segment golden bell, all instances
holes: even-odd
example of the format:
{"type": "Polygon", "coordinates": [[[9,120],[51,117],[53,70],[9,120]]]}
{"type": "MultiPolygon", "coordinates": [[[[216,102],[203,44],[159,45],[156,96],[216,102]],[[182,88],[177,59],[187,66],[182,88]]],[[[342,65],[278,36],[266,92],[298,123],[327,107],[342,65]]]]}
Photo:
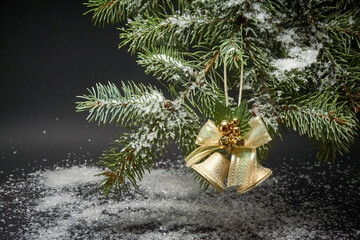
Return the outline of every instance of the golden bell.
{"type": "Polygon", "coordinates": [[[273,172],[269,169],[262,166],[256,161],[254,161],[254,162],[250,168],[249,171],[246,182],[243,184],[239,185],[237,192],[241,194],[246,192],[250,190],[258,185],[268,178],[272,173],[273,172]]]}
{"type": "Polygon", "coordinates": [[[230,165],[229,161],[226,157],[221,154],[217,152],[215,152],[208,158],[203,162],[192,166],[193,169],[199,174],[211,185],[217,190],[221,192],[225,189],[224,181],[227,176],[229,169],[229,165],[230,165]]]}

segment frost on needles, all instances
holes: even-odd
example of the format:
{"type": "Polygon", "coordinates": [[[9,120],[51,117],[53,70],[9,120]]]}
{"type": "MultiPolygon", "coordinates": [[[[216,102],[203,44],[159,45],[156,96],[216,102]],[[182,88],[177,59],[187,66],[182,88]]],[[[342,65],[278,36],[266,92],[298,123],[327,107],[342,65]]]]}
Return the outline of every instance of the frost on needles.
{"type": "MultiPolygon", "coordinates": [[[[244,81],[242,99],[247,102],[252,116],[261,116],[273,137],[281,135],[281,128],[290,128],[311,138],[318,150],[317,158],[324,161],[333,161],[338,153],[342,154],[348,151],[359,128],[356,113],[360,111],[360,8],[358,0],[327,0],[307,1],[261,0],[257,1],[237,0],[208,0],[180,1],[158,0],[141,1],[119,0],[92,0],[85,3],[95,25],[110,25],[119,26],[124,22],[126,27],[120,28],[120,47],[125,47],[139,58],[138,62],[147,74],[151,74],[167,88],[171,95],[171,99],[166,99],[160,90],[151,85],[136,84],[132,82],[119,82],[119,88],[112,83],[98,84],[77,102],[77,111],[88,111],[88,121],[96,121],[102,124],[112,123],[131,130],[119,137],[101,157],[101,163],[107,168],[102,186],[105,193],[128,188],[129,183],[136,186],[143,175],[166,149],[166,145],[172,141],[177,142],[184,155],[195,148],[194,140],[200,128],[207,119],[214,117],[215,103],[225,103],[224,82],[224,69],[227,69],[227,85],[230,90],[229,104],[235,108],[240,82],[242,72],[244,81]]],[[[260,159],[265,157],[270,146],[266,145],[257,151],[260,159]]]]}

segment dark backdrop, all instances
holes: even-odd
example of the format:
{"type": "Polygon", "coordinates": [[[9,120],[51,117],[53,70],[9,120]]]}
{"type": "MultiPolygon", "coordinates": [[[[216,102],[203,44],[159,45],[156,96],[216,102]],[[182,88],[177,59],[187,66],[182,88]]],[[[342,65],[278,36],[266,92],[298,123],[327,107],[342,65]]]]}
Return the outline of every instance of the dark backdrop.
{"type": "MultiPolygon", "coordinates": [[[[0,150],[1,156],[0,175],[2,181],[12,174],[25,173],[41,167],[51,166],[66,159],[86,161],[97,158],[121,129],[112,126],[98,127],[96,123],[88,124],[85,119],[86,113],[75,113],[75,106],[76,96],[86,93],[86,88],[93,86],[98,82],[105,83],[109,81],[117,83],[121,80],[131,80],[147,82],[153,82],[152,78],[145,76],[142,69],[136,64],[136,58],[131,56],[125,49],[118,50],[118,30],[114,27],[99,28],[92,25],[90,15],[82,16],[86,10],[81,1],[5,1],[1,3],[1,44],[0,57],[1,61],[0,74],[1,78],[0,97],[0,150]]],[[[281,161],[289,161],[299,158],[305,161],[316,161],[313,152],[309,151],[306,138],[291,132],[283,141],[275,140],[275,145],[270,154],[267,165],[273,165],[281,161]]],[[[348,159],[349,163],[358,160],[359,146],[359,137],[348,156],[340,157],[348,159]]],[[[177,152],[176,146],[170,146],[168,158],[177,152]]]]}

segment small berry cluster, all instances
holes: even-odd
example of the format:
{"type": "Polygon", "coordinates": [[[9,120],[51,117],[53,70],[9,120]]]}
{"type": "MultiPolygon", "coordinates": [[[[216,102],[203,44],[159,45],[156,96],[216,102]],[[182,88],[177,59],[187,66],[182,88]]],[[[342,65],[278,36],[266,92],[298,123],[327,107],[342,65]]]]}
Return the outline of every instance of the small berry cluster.
{"type": "Polygon", "coordinates": [[[219,130],[223,135],[220,140],[220,144],[223,146],[230,147],[240,147],[244,145],[245,144],[244,139],[240,134],[239,122],[238,118],[233,118],[233,119],[230,123],[226,120],[221,121],[220,125],[218,127],[219,130]]]}

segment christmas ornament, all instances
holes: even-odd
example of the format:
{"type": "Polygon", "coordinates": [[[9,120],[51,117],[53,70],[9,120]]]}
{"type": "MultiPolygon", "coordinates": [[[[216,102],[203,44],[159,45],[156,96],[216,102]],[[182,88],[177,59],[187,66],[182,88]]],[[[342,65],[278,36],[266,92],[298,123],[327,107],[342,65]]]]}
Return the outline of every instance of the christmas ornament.
{"type": "Polygon", "coordinates": [[[250,129],[244,136],[241,136],[241,130],[238,126],[239,122],[237,118],[234,118],[231,123],[225,120],[221,121],[218,127],[212,120],[208,120],[206,124],[201,129],[196,139],[196,144],[200,146],[185,158],[187,167],[192,167],[198,173],[211,185],[218,191],[223,191],[224,187],[224,181],[227,174],[227,187],[238,186],[237,193],[243,193],[258,185],[270,176],[272,172],[270,169],[263,167],[257,162],[256,155],[256,149],[271,140],[271,138],[265,126],[260,117],[255,117],[248,122],[250,129]],[[230,162],[225,156],[218,152],[212,153],[217,150],[224,150],[231,154],[230,162]],[[210,157],[201,163],[196,164],[210,154],[210,157]]]}

